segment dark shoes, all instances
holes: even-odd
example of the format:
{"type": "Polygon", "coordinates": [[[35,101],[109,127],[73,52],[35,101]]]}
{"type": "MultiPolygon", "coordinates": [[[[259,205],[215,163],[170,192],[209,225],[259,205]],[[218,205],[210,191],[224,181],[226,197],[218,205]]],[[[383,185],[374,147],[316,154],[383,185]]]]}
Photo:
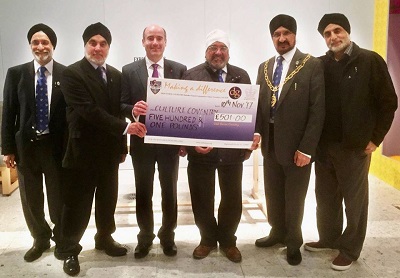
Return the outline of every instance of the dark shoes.
{"type": "Polygon", "coordinates": [[[163,253],[167,256],[171,256],[169,257],[176,256],[177,254],[177,247],[174,242],[173,244],[163,245],[161,245],[163,249],[163,253]]]}
{"type": "Polygon", "coordinates": [[[122,256],[126,255],[127,253],[127,248],[115,241],[114,241],[111,236],[110,238],[104,240],[98,239],[96,239],[95,248],[99,250],[104,250],[106,254],[113,257],[122,256]]]}
{"type": "Polygon", "coordinates": [[[283,243],[283,241],[276,238],[269,236],[267,236],[256,240],[255,243],[256,246],[259,247],[270,247],[275,245],[279,243],[283,243]]]}
{"type": "Polygon", "coordinates": [[[73,255],[71,256],[70,256],[64,260],[63,268],[64,272],[70,276],[74,276],[78,274],[79,274],[80,270],[80,264],[79,266],[78,256],[73,255]]]}
{"type": "Polygon", "coordinates": [[[149,253],[152,244],[148,245],[142,244],[139,243],[136,247],[134,253],[135,259],[140,259],[146,257],[149,253]]]}
{"type": "Polygon", "coordinates": [[[331,264],[331,268],[338,271],[344,271],[350,269],[351,265],[352,265],[353,261],[347,258],[343,255],[340,253],[333,261],[331,264]]]}
{"type": "Polygon", "coordinates": [[[311,252],[317,252],[326,250],[330,250],[331,248],[328,246],[318,241],[319,242],[313,242],[305,243],[304,245],[304,249],[311,252]]]}
{"type": "Polygon", "coordinates": [[[24,256],[24,260],[27,262],[32,262],[36,260],[42,256],[43,252],[50,248],[50,243],[48,243],[44,245],[34,245],[28,250],[24,256]]]}
{"type": "Polygon", "coordinates": [[[302,256],[300,250],[296,248],[296,249],[287,248],[287,262],[291,265],[296,265],[300,264],[302,260],[302,256]]]}
{"type": "Polygon", "coordinates": [[[211,252],[216,250],[217,246],[209,246],[201,245],[201,244],[195,248],[193,254],[193,258],[198,259],[202,259],[208,256],[211,252]]]}
{"type": "Polygon", "coordinates": [[[242,258],[241,253],[236,246],[228,247],[221,247],[220,245],[220,250],[222,254],[226,256],[229,260],[233,262],[238,263],[242,261],[242,258]]]}

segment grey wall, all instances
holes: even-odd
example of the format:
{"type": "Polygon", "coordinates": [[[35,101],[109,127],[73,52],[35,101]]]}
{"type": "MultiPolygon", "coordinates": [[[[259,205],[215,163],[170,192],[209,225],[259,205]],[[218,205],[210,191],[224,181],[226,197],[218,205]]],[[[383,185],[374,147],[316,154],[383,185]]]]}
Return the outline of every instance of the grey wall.
{"type": "Polygon", "coordinates": [[[179,61],[191,67],[204,61],[204,39],[207,33],[215,28],[220,28],[230,33],[231,39],[230,62],[247,70],[254,84],[258,66],[262,61],[275,54],[268,27],[269,22],[276,14],[283,13],[291,15],[296,18],[298,26],[297,45],[303,52],[308,52],[316,56],[321,55],[326,51],[326,46],[322,38],[316,30],[319,21],[324,13],[341,12],[347,15],[352,25],[352,39],[363,47],[372,48],[374,0],[304,0],[300,1],[246,0],[199,0],[195,1],[181,0],[120,0],[116,1],[108,0],[34,0],[0,0],[0,88],[1,100],[5,76],[9,67],[32,60],[32,56],[26,36],[27,32],[32,25],[42,22],[52,27],[58,35],[58,42],[54,57],[58,61],[67,65],[83,57],[83,44],[81,36],[84,30],[89,24],[100,21],[110,28],[113,38],[108,63],[120,69],[136,57],[145,56],[141,42],[142,32],[145,26],[156,22],[167,30],[167,46],[165,54],[168,58],[179,61]]]}

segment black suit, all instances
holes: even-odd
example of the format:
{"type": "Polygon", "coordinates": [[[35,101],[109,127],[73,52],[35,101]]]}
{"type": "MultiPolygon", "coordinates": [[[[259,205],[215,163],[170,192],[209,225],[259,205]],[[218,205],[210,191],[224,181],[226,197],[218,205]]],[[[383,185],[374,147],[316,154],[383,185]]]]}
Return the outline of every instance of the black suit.
{"type": "MultiPolygon", "coordinates": [[[[177,223],[177,185],[179,161],[179,146],[160,145],[152,144],[144,144],[144,139],[133,135],[130,141],[130,152],[132,159],[135,175],[136,197],[136,212],[137,220],[140,231],[138,235],[138,243],[145,245],[151,245],[154,238],[154,221],[152,205],[153,187],[155,168],[157,162],[158,168],[162,198],[162,213],[163,211],[162,225],[158,233],[162,245],[167,246],[174,242],[174,233],[177,223]]],[[[132,115],[132,111],[134,104],[141,100],[146,101],[147,95],[147,89],[148,71],[146,67],[146,60],[144,59],[127,65],[122,68],[122,89],[121,108],[125,116],[133,120],[132,115]]],[[[186,70],[186,66],[176,62],[164,59],[164,77],[170,79],[180,79],[186,70]]],[[[140,121],[144,123],[144,116],[140,116],[140,121]]]]}
{"type": "Polygon", "coordinates": [[[87,226],[90,216],[93,199],[95,195],[95,213],[97,232],[96,241],[109,237],[115,230],[114,212],[116,207],[118,191],[118,168],[122,153],[127,153],[126,144],[126,138],[122,135],[128,124],[120,117],[120,106],[121,72],[107,64],[107,86],[103,82],[99,74],[86,58],[69,66],[64,72],[62,83],[62,89],[67,105],[67,118],[69,134],[67,148],[63,162],[63,166],[70,177],[66,180],[63,193],[65,203],[62,221],[62,245],[60,249],[61,256],[77,255],[81,249],[79,242],[87,226]]]}
{"type": "MultiPolygon", "coordinates": [[[[325,110],[324,103],[324,78],[322,64],[318,58],[310,57],[302,69],[283,85],[274,115],[274,124],[270,123],[270,107],[272,91],[267,85],[264,70],[265,62],[261,64],[259,68],[257,82],[260,86],[259,104],[256,125],[256,132],[260,133],[262,138],[262,153],[264,157],[264,177],[266,201],[267,205],[268,221],[271,226],[270,236],[280,241],[285,242],[288,247],[298,249],[303,243],[301,228],[304,209],[304,203],[310,177],[311,163],[303,167],[298,167],[294,162],[294,156],[297,150],[314,158],[317,146],[323,126],[325,110]]],[[[296,50],[288,69],[288,75],[305,60],[306,54],[296,50]]],[[[270,81],[272,79],[273,68],[276,58],[270,58],[268,65],[267,73],[270,81]]]]}
{"type": "Polygon", "coordinates": [[[59,224],[62,206],[60,191],[61,181],[61,165],[64,135],[66,130],[65,109],[65,102],[60,89],[60,78],[65,66],[53,61],[52,82],[52,91],[50,103],[49,134],[38,137],[36,133],[35,110],[35,82],[34,61],[8,69],[5,81],[2,126],[2,155],[14,154],[16,158],[21,198],[25,219],[32,236],[35,240],[35,245],[46,245],[52,236],[52,231],[45,219],[44,211],[43,174],[45,179],[50,218],[55,225],[53,230],[54,236],[53,240],[57,243],[59,236],[59,224]]]}

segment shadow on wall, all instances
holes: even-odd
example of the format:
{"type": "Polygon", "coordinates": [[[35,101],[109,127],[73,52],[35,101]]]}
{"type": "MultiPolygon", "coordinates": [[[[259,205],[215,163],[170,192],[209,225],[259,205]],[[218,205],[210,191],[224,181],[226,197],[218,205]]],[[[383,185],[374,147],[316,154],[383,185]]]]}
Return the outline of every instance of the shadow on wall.
{"type": "MultiPolygon", "coordinates": [[[[399,100],[399,107],[400,105],[400,78],[398,74],[400,70],[399,52],[400,48],[400,38],[398,35],[398,31],[400,27],[400,0],[396,1],[391,1],[391,7],[389,17],[388,35],[387,56],[388,68],[392,78],[399,100]]],[[[394,158],[399,160],[400,156],[400,111],[397,111],[394,118],[391,128],[385,138],[383,143],[382,152],[383,155],[394,158]]]]}
{"type": "MultiPolygon", "coordinates": [[[[0,139],[1,137],[1,131],[2,117],[2,113],[3,101],[0,101],[0,139]]],[[[1,153],[1,144],[0,147],[0,167],[6,166],[5,165],[3,161],[3,155],[1,153]]]]}

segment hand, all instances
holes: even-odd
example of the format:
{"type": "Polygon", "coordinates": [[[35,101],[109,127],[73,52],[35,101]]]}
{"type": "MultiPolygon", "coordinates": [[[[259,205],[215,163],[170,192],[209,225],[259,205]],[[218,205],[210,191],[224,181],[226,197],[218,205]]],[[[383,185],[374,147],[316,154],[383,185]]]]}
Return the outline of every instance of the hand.
{"type": "Polygon", "coordinates": [[[196,146],[195,148],[196,152],[200,153],[201,154],[206,154],[210,152],[213,148],[214,147],[204,147],[196,146]]]}
{"type": "Polygon", "coordinates": [[[141,100],[142,101],[138,101],[134,106],[132,110],[132,114],[135,118],[136,117],[140,115],[146,115],[147,111],[148,105],[145,101],[141,100]]]}
{"type": "Polygon", "coordinates": [[[185,157],[187,155],[187,151],[185,146],[180,146],[179,152],[178,152],[181,157],[185,157]]]}
{"type": "Polygon", "coordinates": [[[130,123],[128,127],[127,133],[131,135],[136,135],[141,138],[142,138],[146,135],[147,131],[146,127],[143,123],[137,122],[133,123],[130,123]]]}
{"type": "Polygon", "coordinates": [[[254,134],[253,138],[253,142],[250,148],[250,150],[255,150],[259,147],[261,140],[261,136],[258,134],[254,134]]]}
{"type": "Polygon", "coordinates": [[[245,153],[244,160],[248,160],[250,157],[252,153],[252,151],[250,150],[245,150],[245,153]]]}
{"type": "Polygon", "coordinates": [[[296,166],[301,167],[305,166],[309,164],[311,159],[307,156],[298,151],[296,151],[294,157],[294,164],[295,162],[296,166]]]}
{"type": "Polygon", "coordinates": [[[370,141],[367,145],[364,151],[366,154],[370,154],[376,150],[377,148],[377,147],[374,143],[370,141]]]}
{"type": "Polygon", "coordinates": [[[127,154],[121,154],[120,159],[120,163],[126,162],[125,161],[127,154]]]}
{"type": "Polygon", "coordinates": [[[7,168],[14,168],[16,167],[15,156],[14,154],[10,154],[8,155],[4,155],[3,158],[3,162],[6,164],[7,168]]]}

